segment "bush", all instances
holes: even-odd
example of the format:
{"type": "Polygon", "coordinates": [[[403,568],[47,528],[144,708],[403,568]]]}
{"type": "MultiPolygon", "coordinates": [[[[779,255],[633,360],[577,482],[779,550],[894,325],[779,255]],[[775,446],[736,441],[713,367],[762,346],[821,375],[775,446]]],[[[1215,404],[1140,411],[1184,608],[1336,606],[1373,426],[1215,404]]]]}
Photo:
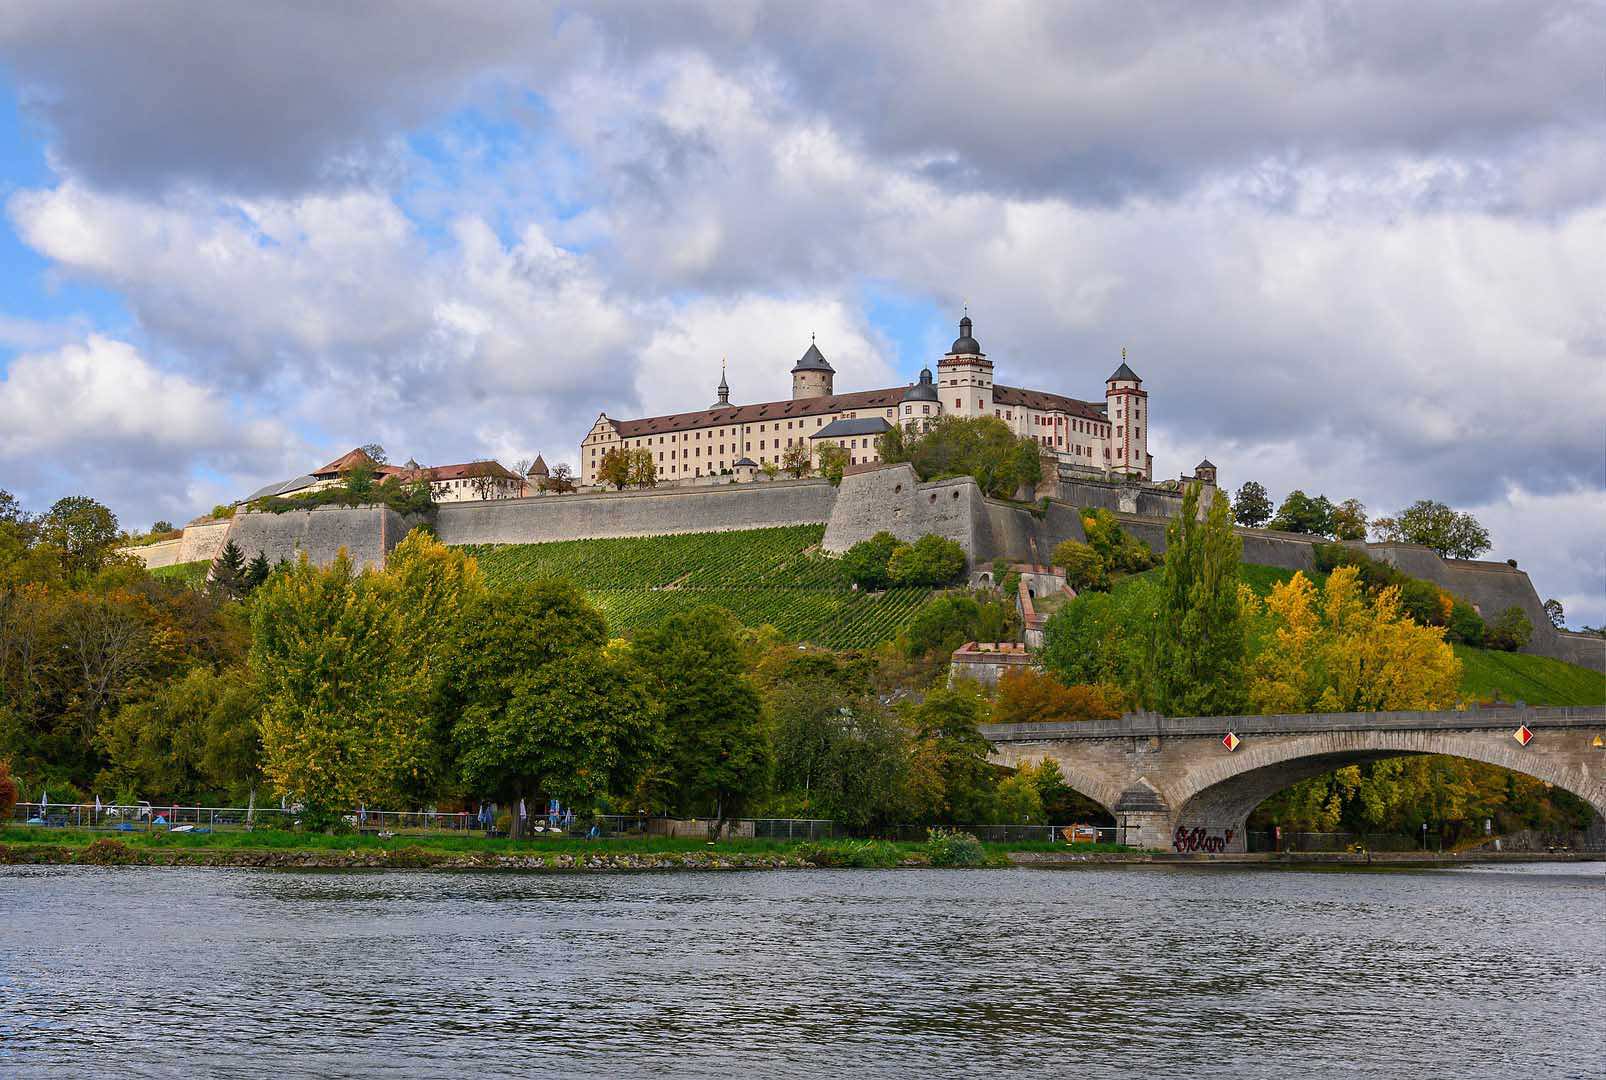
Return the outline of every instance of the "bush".
{"type": "Polygon", "coordinates": [[[935,867],[980,867],[986,864],[985,852],[979,840],[973,835],[955,830],[935,828],[928,830],[926,850],[930,864],[935,867]]]}
{"type": "Polygon", "coordinates": [[[987,593],[974,594],[957,593],[938,597],[930,601],[917,613],[900,639],[907,656],[916,657],[938,651],[949,653],[968,641],[990,641],[1013,640],[1016,612],[1009,598],[998,599],[987,593]]]}
{"type": "Polygon", "coordinates": [[[0,761],[0,822],[6,822],[10,821],[19,797],[19,789],[11,773],[9,763],[5,761],[0,761]]]}
{"type": "Polygon", "coordinates": [[[1125,534],[1114,514],[1105,508],[1083,509],[1081,521],[1088,545],[1097,553],[1107,571],[1135,573],[1157,566],[1157,559],[1147,544],[1125,534]]]}
{"type": "Polygon", "coordinates": [[[1054,565],[1065,568],[1068,585],[1078,593],[1089,591],[1106,591],[1109,587],[1109,577],[1104,561],[1091,545],[1067,539],[1056,547],[1052,555],[1054,565]]]}
{"type": "Polygon", "coordinates": [[[939,586],[951,583],[963,573],[966,561],[963,549],[958,543],[933,534],[925,534],[912,545],[896,545],[888,559],[887,573],[893,583],[903,586],[939,586]]]}
{"type": "Polygon", "coordinates": [[[804,861],[819,867],[846,868],[887,868],[899,866],[903,856],[896,845],[885,841],[864,840],[866,841],[808,842],[797,845],[795,852],[804,861]]]}
{"type": "Polygon", "coordinates": [[[1445,594],[1433,583],[1420,579],[1411,578],[1399,587],[1399,596],[1402,610],[1421,626],[1446,626],[1453,606],[1445,594]]]}
{"type": "Polygon", "coordinates": [[[1518,651],[1532,640],[1533,626],[1520,607],[1513,605],[1501,613],[1493,623],[1488,626],[1485,636],[1486,647],[1507,651],[1518,651]]]}
{"type": "Polygon", "coordinates": [[[126,865],[135,861],[135,853],[128,845],[119,840],[110,838],[101,838],[93,841],[80,852],[76,861],[92,865],[126,865]]]}
{"type": "Polygon", "coordinates": [[[1462,599],[1454,599],[1452,605],[1447,631],[1448,640],[1471,646],[1481,646],[1485,639],[1487,628],[1485,622],[1473,606],[1462,599]]]}
{"type": "Polygon", "coordinates": [[[842,567],[849,580],[863,589],[883,589],[892,582],[888,571],[889,562],[899,543],[889,532],[881,531],[870,538],[853,545],[841,556],[842,567]]]}

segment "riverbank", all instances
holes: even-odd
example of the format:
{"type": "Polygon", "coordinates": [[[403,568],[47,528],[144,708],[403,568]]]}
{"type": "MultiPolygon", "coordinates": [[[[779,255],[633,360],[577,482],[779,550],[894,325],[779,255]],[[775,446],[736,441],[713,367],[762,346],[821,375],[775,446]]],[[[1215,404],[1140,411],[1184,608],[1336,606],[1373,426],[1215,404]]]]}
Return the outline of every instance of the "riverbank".
{"type": "MultiPolygon", "coordinates": [[[[930,849],[923,843],[843,840],[822,842],[726,841],[715,844],[683,839],[641,837],[596,841],[569,839],[522,842],[459,836],[394,837],[301,835],[288,833],[162,834],[107,835],[102,832],[0,830],[0,865],[64,865],[258,868],[299,870],[400,869],[521,872],[863,868],[916,868],[932,866],[930,849]]],[[[1182,854],[1115,849],[1111,846],[983,845],[986,867],[1041,867],[1178,865],[1427,867],[1493,863],[1602,861],[1606,856],[1598,852],[1524,853],[1351,852],[1182,854]]]]}

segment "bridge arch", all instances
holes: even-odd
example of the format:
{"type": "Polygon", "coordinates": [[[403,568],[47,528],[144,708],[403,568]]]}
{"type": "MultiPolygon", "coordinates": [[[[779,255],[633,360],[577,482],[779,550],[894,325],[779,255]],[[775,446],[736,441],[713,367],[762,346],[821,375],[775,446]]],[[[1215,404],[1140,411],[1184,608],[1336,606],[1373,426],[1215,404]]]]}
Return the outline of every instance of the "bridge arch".
{"type": "Polygon", "coordinates": [[[1571,741],[1585,737],[1580,733],[1546,732],[1525,748],[1512,738],[1510,730],[1349,730],[1261,739],[1248,738],[1238,752],[1196,764],[1182,775],[1169,791],[1179,825],[1229,826],[1238,828],[1261,802],[1296,783],[1343,767],[1396,757],[1434,754],[1458,757],[1494,765],[1550,783],[1587,801],[1601,818],[1606,819],[1606,773],[1583,766],[1571,741]]]}

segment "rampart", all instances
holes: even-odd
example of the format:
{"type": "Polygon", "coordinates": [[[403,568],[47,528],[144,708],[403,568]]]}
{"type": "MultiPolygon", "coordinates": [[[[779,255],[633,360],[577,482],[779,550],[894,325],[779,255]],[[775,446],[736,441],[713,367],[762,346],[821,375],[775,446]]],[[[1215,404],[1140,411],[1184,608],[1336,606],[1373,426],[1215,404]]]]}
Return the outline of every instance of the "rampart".
{"type": "Polygon", "coordinates": [[[332,562],[342,547],[358,567],[381,567],[390,550],[424,519],[403,515],[383,506],[345,507],[324,506],[308,510],[279,513],[237,512],[228,535],[248,560],[263,551],[270,561],[299,558],[303,554],[313,563],[323,565],[332,562]]]}

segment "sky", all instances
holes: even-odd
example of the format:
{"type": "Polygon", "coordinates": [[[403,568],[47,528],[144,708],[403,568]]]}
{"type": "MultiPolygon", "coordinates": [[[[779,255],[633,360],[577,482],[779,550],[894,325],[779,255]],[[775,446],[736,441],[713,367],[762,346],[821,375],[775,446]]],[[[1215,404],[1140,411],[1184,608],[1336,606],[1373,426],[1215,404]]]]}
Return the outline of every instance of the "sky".
{"type": "Polygon", "coordinates": [[[789,396],[789,368],[815,334],[844,391],[907,383],[944,351],[965,304],[1002,382],[1097,399],[1124,348],[1150,393],[1156,477],[1179,476],[1208,455],[1228,488],[1256,479],[1278,500],[1292,488],[1362,501],[1375,517],[1428,497],[1473,512],[1493,531],[1492,559],[1516,558],[1575,625],[1606,623],[1606,10],[1600,3],[835,3],[396,0],[388,5],[14,0],[0,9],[0,484],[36,511],[71,493],[100,498],[132,529],[189,518],[370,441],[422,462],[570,460],[593,419],[697,409],[711,402],[723,361],[737,403],[789,396]]]}

